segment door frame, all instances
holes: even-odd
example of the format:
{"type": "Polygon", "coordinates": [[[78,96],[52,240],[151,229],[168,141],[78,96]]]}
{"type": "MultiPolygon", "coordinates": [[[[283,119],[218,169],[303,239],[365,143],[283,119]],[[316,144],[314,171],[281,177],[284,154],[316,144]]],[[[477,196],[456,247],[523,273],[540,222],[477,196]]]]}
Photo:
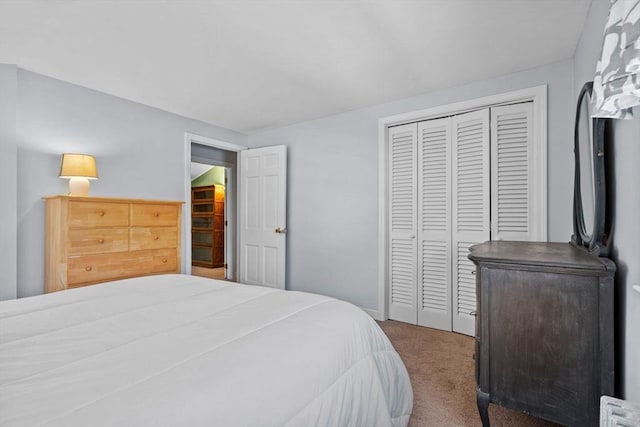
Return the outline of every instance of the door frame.
{"type": "MultiPolygon", "coordinates": [[[[237,153],[248,148],[247,147],[203,136],[185,132],[184,140],[185,144],[185,198],[185,202],[183,220],[183,226],[185,231],[183,256],[184,264],[182,270],[183,274],[191,274],[192,268],[192,260],[191,247],[192,239],[190,230],[192,222],[191,215],[191,177],[190,173],[191,153],[191,145],[194,143],[237,153]]],[[[214,166],[221,166],[232,169],[228,175],[230,179],[228,185],[236,182],[235,201],[236,215],[226,215],[225,218],[228,222],[228,226],[225,229],[225,260],[228,264],[227,273],[227,278],[236,281],[238,280],[239,250],[239,245],[237,244],[239,237],[237,232],[233,233],[229,230],[236,230],[237,216],[239,209],[239,196],[240,190],[237,184],[239,181],[239,168],[223,162],[219,162],[214,166]],[[234,237],[226,239],[231,233],[234,237]]],[[[225,215],[228,208],[225,202],[225,215]]]]}
{"type": "Polygon", "coordinates": [[[389,293],[389,267],[388,263],[389,251],[389,222],[388,153],[389,145],[388,128],[394,126],[420,121],[429,120],[472,111],[478,109],[522,102],[533,101],[533,135],[534,147],[533,164],[541,166],[537,170],[541,184],[533,194],[534,205],[537,209],[535,217],[544,240],[547,241],[547,84],[533,87],[421,110],[380,118],[378,122],[378,262],[378,311],[369,313],[377,320],[387,320],[389,309],[388,297],[389,293]]]}

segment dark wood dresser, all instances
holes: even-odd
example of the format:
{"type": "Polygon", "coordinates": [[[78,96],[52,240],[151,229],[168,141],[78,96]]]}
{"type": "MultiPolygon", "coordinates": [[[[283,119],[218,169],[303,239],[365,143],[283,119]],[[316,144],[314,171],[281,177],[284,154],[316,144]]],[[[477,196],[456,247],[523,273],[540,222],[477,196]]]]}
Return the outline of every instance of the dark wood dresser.
{"type": "Polygon", "coordinates": [[[600,395],[614,395],[614,320],[613,316],[614,294],[613,280],[615,265],[610,259],[597,257],[568,243],[490,241],[471,247],[469,257],[476,265],[477,307],[475,353],[478,409],[484,426],[489,426],[488,405],[494,403],[568,426],[598,426],[600,395]]]}

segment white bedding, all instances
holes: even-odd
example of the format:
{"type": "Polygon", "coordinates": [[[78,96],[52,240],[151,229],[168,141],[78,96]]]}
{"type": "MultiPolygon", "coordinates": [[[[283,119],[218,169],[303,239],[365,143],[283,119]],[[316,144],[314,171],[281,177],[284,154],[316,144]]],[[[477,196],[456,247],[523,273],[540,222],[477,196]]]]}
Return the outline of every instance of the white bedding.
{"type": "Polygon", "coordinates": [[[412,407],[412,391],[406,369],[385,335],[371,318],[353,305],[323,296],[242,285],[191,276],[165,275],[124,280],[0,303],[0,426],[329,426],[406,426],[412,407]]]}

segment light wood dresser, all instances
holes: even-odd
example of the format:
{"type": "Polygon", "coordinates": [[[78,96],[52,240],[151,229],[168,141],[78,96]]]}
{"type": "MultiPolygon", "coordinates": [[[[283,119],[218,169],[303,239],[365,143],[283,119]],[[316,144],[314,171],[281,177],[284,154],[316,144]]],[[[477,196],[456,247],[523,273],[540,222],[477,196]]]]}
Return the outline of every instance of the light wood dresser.
{"type": "Polygon", "coordinates": [[[44,197],[46,205],[45,258],[45,293],[94,284],[106,281],[145,275],[181,272],[181,214],[182,202],[172,201],[55,195],[44,197]]]}

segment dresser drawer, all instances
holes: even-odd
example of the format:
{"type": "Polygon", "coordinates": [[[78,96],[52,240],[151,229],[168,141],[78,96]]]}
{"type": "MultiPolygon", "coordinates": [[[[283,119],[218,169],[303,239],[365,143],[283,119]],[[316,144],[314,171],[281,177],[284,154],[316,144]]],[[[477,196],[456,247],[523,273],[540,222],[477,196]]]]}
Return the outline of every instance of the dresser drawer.
{"type": "Polygon", "coordinates": [[[75,228],[112,227],[125,227],[129,225],[129,205],[125,203],[85,202],[87,201],[78,202],[71,200],[68,204],[68,226],[75,228]]]}
{"type": "Polygon", "coordinates": [[[131,226],[175,226],[177,222],[179,205],[150,204],[134,203],[131,206],[132,219],[131,226]]]}
{"type": "Polygon", "coordinates": [[[92,229],[70,229],[68,233],[67,249],[70,256],[118,252],[125,252],[129,250],[129,228],[94,228],[92,229]]]}
{"type": "Polygon", "coordinates": [[[104,254],[86,255],[68,258],[67,267],[67,287],[74,287],[85,285],[84,284],[117,279],[127,277],[128,273],[123,263],[130,255],[127,251],[122,253],[104,254]]]}
{"type": "Polygon", "coordinates": [[[145,255],[143,263],[144,262],[148,263],[149,273],[160,273],[179,272],[179,267],[177,264],[177,249],[156,249],[158,250],[146,251],[138,251],[141,252],[148,252],[150,255],[145,255]]]}
{"type": "Polygon", "coordinates": [[[176,249],[160,249],[107,254],[89,255],[68,258],[67,275],[68,287],[77,287],[86,284],[157,273],[177,272],[177,254],[176,249]]]}
{"type": "Polygon", "coordinates": [[[177,248],[177,227],[131,227],[130,242],[130,250],[160,249],[163,248],[177,248]]]}

